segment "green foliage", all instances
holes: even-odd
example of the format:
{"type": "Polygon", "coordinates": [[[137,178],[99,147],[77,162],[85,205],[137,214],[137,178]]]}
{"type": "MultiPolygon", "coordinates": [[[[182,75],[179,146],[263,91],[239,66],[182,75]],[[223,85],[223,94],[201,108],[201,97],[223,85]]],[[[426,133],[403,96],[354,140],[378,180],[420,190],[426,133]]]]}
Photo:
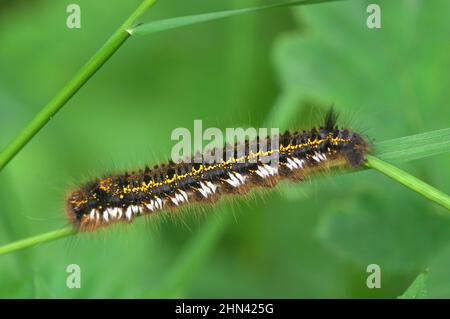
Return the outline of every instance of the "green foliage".
{"type": "MultiPolygon", "coordinates": [[[[333,103],[344,108],[343,117],[349,125],[365,132],[375,140],[374,152],[384,160],[398,162],[430,155],[443,149],[447,152],[450,141],[447,130],[432,132],[438,136],[416,140],[421,147],[408,149],[402,147],[403,142],[415,142],[407,138],[375,143],[389,136],[401,136],[413,130],[419,132],[448,126],[449,109],[445,107],[447,96],[445,86],[450,84],[449,73],[443,71],[442,66],[450,64],[450,57],[441,53],[443,48],[449,49],[449,42],[445,40],[450,24],[443,20],[441,9],[450,5],[443,1],[418,2],[413,5],[405,1],[381,1],[383,25],[381,30],[370,30],[363,27],[366,17],[363,13],[369,1],[350,1],[296,11],[297,22],[305,28],[300,32],[291,32],[279,38],[274,57],[284,92],[277,101],[277,109],[294,109],[302,106],[307,110],[311,104],[324,108],[333,103]]],[[[373,179],[361,175],[358,186],[344,184],[339,180],[335,184],[346,190],[336,193],[342,197],[330,204],[329,212],[321,219],[318,233],[324,244],[338,255],[360,267],[376,261],[386,271],[400,282],[415,270],[423,269],[428,263],[448,242],[448,219],[432,215],[448,211],[436,207],[432,208],[425,201],[406,193],[397,185],[386,185],[378,177],[373,179]]],[[[409,164],[405,167],[427,181],[448,193],[448,154],[441,158],[409,164]]],[[[448,195],[443,194],[444,198],[448,201],[448,195]]]]}
{"type": "MultiPolygon", "coordinates": [[[[444,107],[450,78],[442,66],[449,65],[448,20],[440,16],[450,5],[444,1],[413,2],[405,1],[380,1],[383,11],[383,30],[368,30],[365,26],[367,1],[350,1],[295,9],[295,24],[288,10],[273,10],[270,15],[244,16],[153,36],[150,41],[131,41],[70,101],[65,109],[0,173],[0,242],[10,242],[27,234],[44,232],[65,225],[61,202],[68,184],[76,184],[86,171],[93,170],[92,176],[115,170],[139,166],[160,160],[154,154],[168,154],[171,146],[170,133],[175,126],[191,127],[193,118],[202,118],[205,126],[234,127],[240,125],[260,125],[263,121],[298,127],[297,113],[304,121],[334,103],[347,119],[352,114],[368,136],[381,140],[428,131],[436,136],[413,152],[403,151],[392,156],[421,158],[440,153],[449,146],[448,131],[433,132],[447,125],[448,109],[444,107]],[[275,68],[279,75],[278,83],[273,75],[269,55],[275,40],[275,68]]],[[[438,215],[444,210],[374,172],[358,172],[299,186],[308,188],[302,201],[294,197],[289,201],[276,194],[266,195],[264,201],[249,199],[207,210],[209,214],[234,215],[236,222],[198,222],[193,212],[173,219],[169,216],[133,223],[130,230],[117,227],[94,234],[85,234],[1,258],[0,295],[24,297],[159,297],[163,296],[220,297],[392,297],[400,295],[418,272],[430,264],[428,286],[429,296],[450,296],[450,290],[444,285],[448,263],[449,220],[438,215]],[[380,263],[384,277],[381,291],[365,290],[365,268],[368,263],[380,263]],[[65,287],[66,265],[78,263],[83,271],[82,290],[70,290],[65,287]]],[[[84,14],[82,30],[67,30],[61,20],[62,4],[43,2],[38,20],[35,11],[17,6],[0,17],[0,34],[4,49],[0,53],[0,105],[7,105],[0,109],[1,144],[5,145],[38,110],[82,64],[123,18],[123,12],[133,12],[136,3],[117,3],[105,14],[104,3],[79,0],[84,14]]],[[[414,175],[445,192],[449,181],[448,154],[404,166],[414,175]]],[[[228,5],[240,9],[243,1],[212,3],[193,0],[188,3],[159,3],[156,18],[217,11],[228,5]]],[[[248,0],[247,6],[260,5],[258,0],[248,0]]]]}
{"type": "Polygon", "coordinates": [[[450,75],[444,70],[450,59],[444,52],[450,50],[450,42],[446,40],[450,27],[441,11],[449,6],[446,0],[426,1],[419,1],[413,4],[408,1],[382,1],[376,2],[382,7],[382,29],[369,29],[365,27],[367,15],[366,8],[370,1],[350,1],[298,9],[295,16],[297,23],[305,28],[300,32],[294,31],[279,37],[275,50],[274,58],[279,74],[283,92],[278,101],[279,108],[291,108],[311,100],[326,106],[334,104],[345,110],[343,115],[350,125],[355,125],[377,140],[386,140],[395,136],[403,136],[447,127],[450,113],[447,103],[447,87],[450,81],[450,75]]]}
{"type": "Polygon", "coordinates": [[[427,291],[426,287],[427,283],[427,277],[428,277],[427,273],[423,273],[417,276],[417,277],[411,285],[402,295],[397,298],[402,299],[423,299],[427,297],[427,291]]]}

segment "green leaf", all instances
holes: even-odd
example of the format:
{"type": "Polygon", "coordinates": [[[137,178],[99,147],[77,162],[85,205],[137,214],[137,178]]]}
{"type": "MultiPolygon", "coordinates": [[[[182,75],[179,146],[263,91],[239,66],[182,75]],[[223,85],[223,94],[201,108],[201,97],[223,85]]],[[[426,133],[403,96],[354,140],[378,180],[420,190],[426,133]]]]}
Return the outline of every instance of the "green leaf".
{"type": "Polygon", "coordinates": [[[438,130],[430,132],[403,137],[374,144],[374,152],[378,158],[388,161],[399,162],[414,160],[426,157],[434,156],[440,154],[445,153],[450,151],[450,128],[438,130]]]}
{"type": "Polygon", "coordinates": [[[302,0],[300,1],[293,1],[255,7],[231,10],[200,14],[196,15],[179,17],[163,20],[151,22],[136,26],[136,27],[127,29],[128,32],[133,35],[145,35],[177,28],[191,25],[206,22],[253,12],[277,8],[292,6],[298,6],[315,4],[338,1],[342,0],[302,0]]]}
{"type": "MultiPolygon", "coordinates": [[[[420,158],[425,160],[404,165],[405,169],[413,175],[445,192],[450,178],[448,167],[448,155],[429,158],[434,155],[448,153],[450,140],[448,125],[449,110],[443,106],[447,104],[450,76],[441,66],[450,64],[450,56],[441,50],[450,50],[450,44],[447,40],[450,29],[450,22],[443,18],[442,11],[450,9],[450,3],[443,1],[380,1],[382,29],[370,29],[366,27],[367,7],[372,1],[351,1],[321,6],[293,9],[299,29],[285,34],[278,39],[274,52],[274,60],[280,81],[281,93],[277,100],[277,116],[283,109],[300,109],[301,113],[307,105],[313,104],[323,109],[332,104],[341,113],[340,124],[361,132],[373,142],[372,155],[390,162],[402,162],[420,158]],[[410,136],[415,133],[433,131],[434,137],[428,133],[410,136]],[[390,140],[394,135],[407,137],[390,140]],[[425,29],[434,31],[424,34],[425,29]]],[[[338,176],[329,183],[340,186],[334,199],[329,199],[329,209],[321,214],[318,233],[324,244],[335,254],[359,267],[364,267],[371,263],[377,263],[388,272],[417,272],[425,267],[443,245],[450,240],[448,218],[442,217],[444,209],[435,205],[387,179],[372,172],[358,172],[358,184],[344,182],[347,176],[338,176]]],[[[323,196],[323,187],[316,192],[323,196]]]]}
{"type": "Polygon", "coordinates": [[[305,28],[304,32],[291,32],[281,36],[275,46],[274,59],[281,83],[282,93],[278,100],[278,109],[301,107],[304,102],[312,100],[323,105],[330,105],[334,103],[337,109],[342,111],[342,118],[352,126],[365,131],[366,134],[378,140],[384,140],[396,136],[406,136],[414,132],[429,131],[448,126],[448,109],[443,106],[447,104],[448,96],[446,88],[450,83],[450,76],[441,66],[450,64],[450,57],[442,52],[450,50],[450,42],[446,40],[450,31],[450,24],[447,19],[431,18],[442,16],[442,12],[449,9],[449,3],[445,1],[381,1],[377,2],[381,6],[382,29],[367,29],[366,24],[367,14],[366,9],[370,1],[348,1],[321,6],[316,6],[294,9],[299,25],[305,28]],[[424,28],[436,30],[429,34],[423,32],[424,28]]]}
{"type": "MultiPolygon", "coordinates": [[[[394,183],[387,184],[381,189],[371,189],[369,182],[362,182],[347,191],[348,195],[342,194],[341,198],[331,201],[328,208],[320,219],[316,232],[318,236],[326,246],[338,256],[354,264],[359,268],[363,268],[372,263],[379,264],[385,274],[396,272],[415,272],[428,266],[428,262],[450,239],[450,225],[447,218],[427,213],[426,204],[419,201],[419,196],[414,200],[408,199],[408,193],[402,193],[397,189],[402,187],[394,183]]],[[[380,184],[382,177],[370,182],[380,184]]]]}
{"type": "Polygon", "coordinates": [[[417,277],[411,285],[402,295],[397,298],[401,299],[423,299],[427,297],[427,283],[428,275],[427,273],[423,273],[417,276],[417,277]]]}

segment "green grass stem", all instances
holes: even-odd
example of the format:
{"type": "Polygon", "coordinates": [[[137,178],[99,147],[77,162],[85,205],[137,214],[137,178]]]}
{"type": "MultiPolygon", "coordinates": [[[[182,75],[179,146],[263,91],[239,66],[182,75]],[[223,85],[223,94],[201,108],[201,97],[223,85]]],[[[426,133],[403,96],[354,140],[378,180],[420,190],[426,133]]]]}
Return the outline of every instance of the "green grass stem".
{"type": "Polygon", "coordinates": [[[67,227],[65,228],[59,229],[24,239],[20,240],[14,242],[0,247],[0,255],[7,254],[11,252],[17,251],[44,243],[75,234],[77,232],[71,227],[67,227]]]}
{"type": "Polygon", "coordinates": [[[117,50],[131,35],[126,30],[134,24],[137,18],[143,14],[146,10],[156,2],[156,0],[144,0],[138,7],[108,40],[65,86],[52,98],[31,121],[0,153],[0,170],[2,170],[20,151],[53,117],[66,103],[99,69],[117,50]]]}
{"type": "Polygon", "coordinates": [[[450,196],[435,188],[421,180],[398,168],[376,157],[370,155],[366,155],[367,166],[376,170],[391,178],[414,191],[428,199],[440,205],[450,211],[450,196]]]}

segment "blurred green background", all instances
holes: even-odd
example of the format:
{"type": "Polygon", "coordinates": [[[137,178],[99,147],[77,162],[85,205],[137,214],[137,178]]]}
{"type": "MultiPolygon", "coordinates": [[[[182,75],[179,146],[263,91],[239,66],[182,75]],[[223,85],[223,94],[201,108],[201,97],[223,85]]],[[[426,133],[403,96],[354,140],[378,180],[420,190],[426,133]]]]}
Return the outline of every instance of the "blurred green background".
{"type": "MultiPolygon", "coordinates": [[[[342,114],[342,123],[361,131],[378,141],[449,127],[450,48],[450,2],[443,0],[376,1],[382,8],[382,29],[372,31],[366,27],[366,6],[374,1],[348,1],[290,9],[277,9],[130,39],[0,174],[0,245],[65,226],[64,197],[70,188],[94,176],[167,160],[174,142],[169,137],[175,127],[193,128],[193,119],[203,119],[203,127],[260,127],[267,117],[274,122],[280,109],[293,109],[295,114],[286,127],[307,126],[332,102],[342,114]]],[[[303,183],[244,200],[226,201],[216,207],[187,213],[182,216],[145,219],[90,234],[76,236],[0,257],[0,297],[101,297],[260,297],[357,298],[398,297],[422,270],[429,269],[427,288],[429,297],[450,297],[450,219],[441,216],[448,212],[372,170],[303,183]],[[366,288],[366,266],[373,263],[382,266],[381,290],[366,288]],[[66,288],[66,266],[78,263],[82,273],[81,289],[66,288]]],[[[88,59],[136,7],[140,1],[66,1],[32,0],[0,2],[0,148],[4,147],[88,59]],[[66,28],[66,6],[71,3],[80,4],[82,29],[66,28]]],[[[261,0],[193,0],[187,1],[161,0],[139,20],[144,21],[274,2],[261,0]]],[[[447,193],[450,189],[449,155],[442,155],[399,166],[447,193]]]]}

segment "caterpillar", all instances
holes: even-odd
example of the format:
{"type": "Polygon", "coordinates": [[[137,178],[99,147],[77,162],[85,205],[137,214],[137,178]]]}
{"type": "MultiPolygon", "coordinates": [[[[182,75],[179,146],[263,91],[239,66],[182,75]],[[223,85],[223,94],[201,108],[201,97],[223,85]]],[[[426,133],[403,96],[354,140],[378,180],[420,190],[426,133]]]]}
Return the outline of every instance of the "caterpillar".
{"type": "Polygon", "coordinates": [[[146,167],[136,171],[107,176],[90,181],[69,194],[66,206],[66,212],[69,220],[78,231],[90,231],[119,222],[132,222],[136,217],[176,209],[183,205],[199,203],[215,203],[222,195],[243,194],[255,187],[273,187],[281,180],[286,179],[300,182],[310,175],[336,167],[351,169],[361,167],[370,144],[360,134],[345,128],[340,128],[336,125],[337,115],[331,108],[325,116],[323,125],[306,130],[292,133],[288,131],[278,136],[266,138],[257,138],[258,152],[250,152],[248,140],[243,145],[235,144],[233,148],[223,147],[220,161],[214,163],[204,162],[195,163],[191,161],[179,163],[170,162],[152,168],[146,167]],[[266,143],[274,138],[278,139],[277,147],[261,150],[262,143],[266,143]],[[274,166],[261,159],[269,155],[277,155],[278,163],[274,166]],[[238,162],[236,155],[238,147],[246,149],[244,155],[238,162]]]}

